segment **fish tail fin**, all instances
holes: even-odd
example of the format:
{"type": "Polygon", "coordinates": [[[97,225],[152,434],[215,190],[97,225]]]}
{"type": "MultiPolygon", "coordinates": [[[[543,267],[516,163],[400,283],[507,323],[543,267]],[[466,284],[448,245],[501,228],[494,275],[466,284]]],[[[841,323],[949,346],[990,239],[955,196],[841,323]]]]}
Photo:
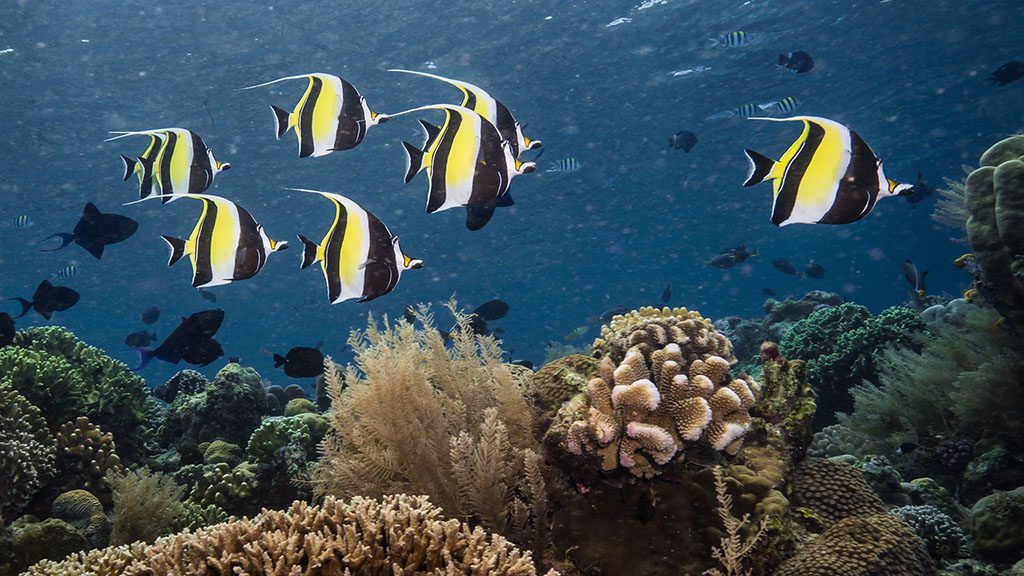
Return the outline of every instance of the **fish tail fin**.
{"type": "Polygon", "coordinates": [[[168,262],[168,266],[172,266],[184,256],[186,251],[186,241],[178,238],[165,235],[162,235],[162,237],[171,249],[171,253],[168,262]]]}
{"type": "Polygon", "coordinates": [[[286,361],[286,358],[278,354],[273,354],[274,368],[278,368],[284,365],[286,361]]]}
{"type": "Polygon", "coordinates": [[[290,127],[290,113],[274,105],[271,105],[275,118],[275,122],[276,138],[279,139],[287,132],[290,127]]]}
{"type": "Polygon", "coordinates": [[[22,307],[22,311],[19,315],[11,317],[13,319],[17,319],[25,316],[32,306],[32,302],[30,302],[22,298],[8,298],[7,300],[15,301],[19,303],[22,307]]]}
{"type": "Polygon", "coordinates": [[[44,239],[43,242],[50,240],[54,238],[58,238],[61,240],[61,244],[57,247],[43,250],[49,252],[56,251],[64,248],[70,244],[75,238],[75,235],[70,233],[56,233],[44,239]]]}
{"type": "Polygon", "coordinates": [[[122,154],[120,156],[124,164],[124,170],[123,181],[127,181],[135,171],[136,169],[137,162],[126,156],[122,154]]]}
{"type": "Polygon", "coordinates": [[[317,260],[317,254],[319,247],[316,243],[299,234],[298,237],[304,247],[302,264],[300,269],[306,269],[317,260]]]}
{"type": "Polygon", "coordinates": [[[747,187],[762,183],[765,179],[769,177],[775,165],[775,161],[759,153],[749,149],[744,150],[750,164],[750,171],[743,186],[747,187]]]}
{"type": "Polygon", "coordinates": [[[405,141],[401,141],[407,154],[407,162],[406,173],[404,181],[406,183],[410,182],[412,179],[422,168],[424,153],[413,145],[405,141]]]}
{"type": "Polygon", "coordinates": [[[132,372],[137,372],[143,369],[147,366],[154,356],[154,351],[143,347],[138,347],[134,348],[138,355],[138,363],[136,367],[132,368],[132,372]]]}

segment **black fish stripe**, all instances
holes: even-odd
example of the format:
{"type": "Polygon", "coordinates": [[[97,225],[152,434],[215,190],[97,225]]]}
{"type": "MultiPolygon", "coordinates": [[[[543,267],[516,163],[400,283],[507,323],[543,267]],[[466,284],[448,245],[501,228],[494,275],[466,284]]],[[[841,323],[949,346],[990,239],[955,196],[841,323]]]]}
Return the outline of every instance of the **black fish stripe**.
{"type": "Polygon", "coordinates": [[[814,157],[826,133],[823,127],[815,123],[804,121],[809,128],[807,136],[800,148],[791,160],[784,173],[777,198],[773,207],[772,218],[772,224],[779,225],[789,219],[796,204],[799,188],[807,169],[814,157]]]}
{"type": "Polygon", "coordinates": [[[870,148],[852,129],[850,133],[851,151],[850,161],[839,186],[834,204],[819,222],[827,224],[841,224],[853,222],[864,216],[873,206],[877,198],[880,184],[877,176],[879,160],[870,148]]]}
{"type": "Polygon", "coordinates": [[[385,225],[375,216],[367,212],[369,243],[367,258],[368,263],[364,269],[363,294],[363,301],[368,301],[391,292],[397,284],[399,277],[392,235],[385,225]]]}
{"type": "Polygon", "coordinates": [[[513,157],[518,157],[520,151],[518,138],[515,125],[515,120],[508,108],[499,101],[495,101],[496,105],[496,120],[495,124],[503,140],[509,141],[512,147],[513,157]]]}
{"type": "Polygon", "coordinates": [[[507,186],[505,179],[506,170],[504,152],[501,146],[501,139],[495,127],[482,119],[479,140],[481,149],[474,173],[471,196],[468,202],[468,206],[487,206],[494,205],[498,197],[503,194],[507,186]]]}
{"type": "MultiPolygon", "coordinates": [[[[157,168],[159,172],[159,178],[162,188],[160,194],[164,195],[182,193],[187,193],[187,191],[183,192],[174,190],[171,178],[171,161],[176,149],[177,139],[177,134],[173,132],[169,131],[165,133],[166,138],[160,164],[157,168]]],[[[160,201],[164,203],[168,202],[168,198],[164,198],[160,201]]]]}
{"type": "Polygon", "coordinates": [[[338,151],[350,149],[361,143],[365,136],[367,120],[364,113],[361,96],[356,88],[347,81],[340,79],[342,88],[342,103],[338,119],[338,125],[333,149],[338,151]]]}
{"type": "Polygon", "coordinates": [[[446,167],[454,140],[462,121],[461,115],[456,112],[445,109],[447,118],[442,135],[431,160],[431,178],[427,211],[431,213],[437,210],[444,204],[446,197],[446,167]]]}
{"type": "Polygon", "coordinates": [[[474,111],[477,103],[477,99],[476,94],[470,91],[460,87],[463,91],[465,96],[462,106],[470,109],[474,111]]]}
{"type": "Polygon", "coordinates": [[[238,241],[232,280],[241,280],[250,278],[260,271],[265,264],[267,259],[266,251],[259,230],[259,226],[250,213],[240,206],[235,204],[238,215],[240,234],[238,241]]]}
{"type": "Polygon", "coordinates": [[[337,199],[329,198],[336,205],[336,221],[329,231],[324,242],[324,256],[329,294],[329,301],[334,302],[341,294],[340,263],[342,246],[347,225],[348,214],[346,208],[337,199]]]}
{"type": "Polygon", "coordinates": [[[193,155],[192,162],[190,168],[188,194],[199,194],[206,190],[212,184],[213,176],[213,172],[208,153],[208,149],[200,136],[190,130],[189,133],[191,139],[193,155]]]}
{"type": "Polygon", "coordinates": [[[212,239],[215,225],[218,215],[218,210],[216,204],[210,200],[202,199],[205,206],[205,212],[196,241],[194,248],[196,258],[194,276],[192,286],[197,287],[207,284],[213,280],[211,255],[212,247],[212,239]]]}
{"type": "Polygon", "coordinates": [[[322,81],[319,77],[311,76],[312,84],[307,97],[302,107],[299,112],[300,146],[300,157],[307,157],[313,154],[315,148],[312,131],[313,114],[315,106],[322,90],[322,81]]]}

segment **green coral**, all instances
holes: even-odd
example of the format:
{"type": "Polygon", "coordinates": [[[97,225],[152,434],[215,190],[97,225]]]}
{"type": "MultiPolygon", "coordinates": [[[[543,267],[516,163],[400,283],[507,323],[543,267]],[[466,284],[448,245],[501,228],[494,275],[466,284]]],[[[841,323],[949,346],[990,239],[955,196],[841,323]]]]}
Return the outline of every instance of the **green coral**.
{"type": "Polygon", "coordinates": [[[970,518],[970,530],[973,536],[975,549],[983,558],[999,561],[1015,561],[1021,557],[1021,550],[1024,550],[1024,485],[1011,491],[997,492],[981,499],[972,507],[970,518]]]}
{"type": "Polygon", "coordinates": [[[817,425],[832,423],[836,411],[847,411],[853,406],[848,390],[864,380],[877,381],[875,362],[877,353],[887,346],[904,346],[910,344],[912,335],[925,327],[925,323],[914,310],[904,307],[889,308],[873,318],[865,307],[851,302],[819,309],[806,318],[795,323],[779,342],[781,352],[787,357],[807,361],[807,378],[818,393],[818,410],[816,420],[817,425]]]}
{"type": "Polygon", "coordinates": [[[589,380],[597,375],[597,369],[598,361],[591,357],[578,354],[573,354],[555,360],[546,364],[532,376],[532,391],[535,401],[543,408],[549,410],[557,410],[565,402],[577,394],[585,390],[589,380]]]}
{"type": "Polygon", "coordinates": [[[286,405],[284,411],[284,416],[293,416],[304,413],[316,413],[316,406],[309,400],[305,398],[292,398],[286,405]]]}
{"type": "Polygon", "coordinates": [[[85,536],[93,549],[108,546],[111,533],[111,527],[102,505],[97,497],[88,491],[78,489],[62,493],[54,501],[51,506],[51,516],[64,521],[73,526],[85,536]]]}
{"type": "Polygon", "coordinates": [[[85,536],[73,526],[62,520],[51,518],[41,522],[30,522],[13,526],[13,560],[12,565],[15,574],[44,559],[53,560],[61,559],[70,554],[87,549],[89,544],[85,536]]]}
{"type": "Polygon", "coordinates": [[[302,419],[313,414],[306,413],[289,417],[267,417],[253,433],[249,441],[247,450],[249,462],[254,465],[262,492],[261,502],[265,505],[270,502],[280,505],[285,505],[292,500],[309,497],[308,487],[296,485],[295,480],[308,477],[309,467],[316,457],[317,439],[310,427],[302,419]]]}
{"type": "Polygon", "coordinates": [[[777,345],[772,342],[764,342],[760,350],[764,361],[761,371],[761,396],[752,413],[768,422],[779,426],[795,458],[802,458],[813,439],[813,421],[817,410],[816,395],[813,389],[807,381],[805,363],[799,360],[790,361],[781,356],[777,345]]]}
{"type": "Polygon", "coordinates": [[[209,443],[203,451],[203,459],[204,463],[209,464],[225,463],[232,467],[240,464],[243,458],[243,453],[242,449],[239,445],[230,443],[220,440],[216,440],[209,443]]]}
{"type": "Polygon", "coordinates": [[[190,501],[186,501],[182,504],[183,508],[183,514],[179,519],[175,527],[175,531],[188,530],[194,531],[204,527],[221,523],[227,521],[230,517],[225,510],[214,504],[202,506],[190,501]]]}
{"type": "Polygon", "coordinates": [[[36,493],[54,473],[55,443],[39,410],[21,394],[0,378],[0,517],[14,517],[28,504],[36,493]]]}
{"type": "Polygon", "coordinates": [[[131,372],[125,364],[109,357],[100,350],[84,343],[64,328],[51,326],[28,328],[17,332],[13,345],[0,349],[0,382],[9,383],[40,409],[51,429],[82,415],[114,434],[121,442],[122,456],[130,463],[147,455],[153,447],[154,431],[151,424],[159,420],[159,411],[153,396],[143,380],[131,372]]]}
{"type": "Polygon", "coordinates": [[[225,462],[211,465],[186,465],[174,475],[174,479],[191,489],[187,501],[200,507],[216,506],[232,513],[243,514],[256,510],[253,495],[257,482],[256,477],[250,466],[244,463],[232,469],[225,462]]]}

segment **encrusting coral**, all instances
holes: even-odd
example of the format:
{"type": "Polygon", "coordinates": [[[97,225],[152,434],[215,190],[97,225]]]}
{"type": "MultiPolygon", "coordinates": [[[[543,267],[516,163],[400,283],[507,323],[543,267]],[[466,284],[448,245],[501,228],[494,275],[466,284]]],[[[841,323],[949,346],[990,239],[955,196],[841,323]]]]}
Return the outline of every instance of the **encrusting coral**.
{"type": "Polygon", "coordinates": [[[106,547],[110,542],[111,527],[104,510],[103,506],[95,495],[87,491],[78,489],[63,493],[54,500],[51,506],[51,516],[69,523],[82,533],[87,539],[91,547],[96,548],[106,547]]]}
{"type": "Polygon", "coordinates": [[[35,494],[54,473],[54,440],[39,410],[0,377],[0,517],[13,518],[30,502],[35,494]]]}
{"type": "Polygon", "coordinates": [[[544,365],[532,377],[533,383],[532,388],[535,399],[540,407],[549,410],[556,410],[564,403],[580,392],[586,389],[587,382],[596,375],[598,361],[591,357],[578,354],[573,354],[552,361],[544,365]]]}
{"type": "Polygon", "coordinates": [[[443,520],[441,510],[422,496],[392,495],[380,501],[356,497],[348,504],[328,496],[319,507],[296,501],[288,511],[265,511],[251,519],[242,519],[161,538],[154,543],[109,548],[78,554],[61,562],[44,561],[31,567],[25,574],[35,576],[92,573],[133,575],[168,574],[251,575],[304,574],[358,574],[366,576],[391,576],[395,574],[472,574],[480,576],[534,576],[537,572],[529,553],[523,553],[501,536],[472,528],[456,519],[443,520]]]}
{"type": "Polygon", "coordinates": [[[65,488],[83,488],[97,495],[106,494],[107,488],[105,477],[109,472],[119,471],[123,468],[111,433],[105,432],[95,425],[84,415],[64,424],[58,430],[56,443],[58,468],[65,488]]]}

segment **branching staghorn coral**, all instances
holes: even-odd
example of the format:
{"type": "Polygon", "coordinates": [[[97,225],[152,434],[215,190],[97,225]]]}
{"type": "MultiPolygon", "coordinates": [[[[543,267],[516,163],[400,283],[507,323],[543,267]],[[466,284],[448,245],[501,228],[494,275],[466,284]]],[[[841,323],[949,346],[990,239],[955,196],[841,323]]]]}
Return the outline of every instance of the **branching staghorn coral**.
{"type": "Polygon", "coordinates": [[[509,487],[517,486],[516,477],[522,450],[536,448],[531,433],[532,418],[527,377],[509,370],[502,362],[503,354],[493,337],[477,335],[470,329],[467,316],[452,309],[458,323],[450,335],[451,347],[447,347],[428,310],[421,308],[418,313],[422,329],[405,322],[379,324],[371,314],[366,331],[354,331],[349,341],[356,355],[355,364],[346,367],[344,377],[330,360],[325,361],[325,379],[332,402],[331,429],[321,446],[322,456],[311,477],[315,494],[345,497],[360,495],[375,497],[397,493],[426,494],[449,514],[500,524],[500,517],[524,503],[513,490],[496,490],[486,493],[452,481],[469,447],[464,436],[483,429],[489,435],[499,422],[508,438],[499,445],[489,444],[484,460],[474,464],[474,475],[483,474],[481,468],[494,467],[489,473],[509,487]]]}
{"type": "Polygon", "coordinates": [[[107,479],[112,491],[114,507],[113,514],[113,530],[110,541],[114,545],[126,544],[137,541],[152,542],[158,537],[170,532],[172,528],[184,516],[184,509],[180,500],[184,492],[184,488],[176,484],[172,478],[159,472],[152,473],[146,467],[135,471],[114,472],[107,475],[107,479]]]}
{"type": "MultiPolygon", "coordinates": [[[[535,576],[537,572],[529,553],[524,553],[499,535],[489,534],[479,527],[472,529],[455,519],[443,520],[440,509],[423,497],[398,494],[379,501],[357,497],[349,503],[327,497],[319,507],[296,501],[287,512],[266,510],[252,519],[238,520],[158,539],[155,543],[115,547],[76,554],[61,562],[43,561],[28,569],[27,576],[46,576],[87,573],[138,576],[155,574],[262,575],[297,574],[358,574],[364,576],[391,576],[395,574],[471,574],[479,576],[535,576]]],[[[553,570],[547,576],[558,576],[553,570]]]]}

